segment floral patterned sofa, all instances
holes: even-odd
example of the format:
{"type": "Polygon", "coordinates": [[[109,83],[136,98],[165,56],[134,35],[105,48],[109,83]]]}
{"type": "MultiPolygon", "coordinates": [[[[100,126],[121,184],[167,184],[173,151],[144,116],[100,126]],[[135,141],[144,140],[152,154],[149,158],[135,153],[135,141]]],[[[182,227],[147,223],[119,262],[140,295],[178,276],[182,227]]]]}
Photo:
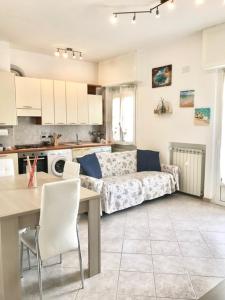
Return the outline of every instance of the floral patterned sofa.
{"type": "Polygon", "coordinates": [[[177,166],[167,165],[161,165],[161,172],[137,172],[137,150],[131,151],[111,153],[96,153],[102,173],[102,179],[97,179],[89,176],[81,175],[81,184],[82,186],[100,193],[101,199],[102,210],[108,214],[140,204],[147,200],[151,200],[167,194],[171,194],[177,190],[179,190],[179,169],[177,166]]]}

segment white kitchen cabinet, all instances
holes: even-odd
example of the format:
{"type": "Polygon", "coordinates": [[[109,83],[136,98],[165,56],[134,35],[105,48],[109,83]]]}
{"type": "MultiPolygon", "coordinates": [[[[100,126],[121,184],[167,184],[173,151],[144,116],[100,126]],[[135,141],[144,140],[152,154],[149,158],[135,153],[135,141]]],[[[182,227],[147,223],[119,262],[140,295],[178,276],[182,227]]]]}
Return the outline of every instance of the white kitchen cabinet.
{"type": "Polygon", "coordinates": [[[15,77],[16,89],[16,105],[17,109],[24,109],[37,110],[41,111],[41,88],[40,79],[35,78],[21,77],[15,77]]]}
{"type": "Polygon", "coordinates": [[[89,111],[89,124],[96,125],[102,125],[103,123],[103,106],[102,95],[88,95],[89,111]]]}
{"type": "Polygon", "coordinates": [[[78,124],[83,125],[88,125],[89,121],[89,108],[88,101],[87,88],[87,84],[79,83],[77,83],[77,92],[78,110],[78,124]]]}
{"type": "Polygon", "coordinates": [[[54,113],[55,115],[54,108],[54,87],[53,80],[46,79],[42,79],[41,82],[41,89],[42,109],[42,124],[45,125],[54,125],[55,121],[55,118],[54,113]]]}
{"type": "Polygon", "coordinates": [[[8,72],[0,72],[0,126],[11,125],[17,125],[16,107],[15,88],[15,78],[13,74],[8,72]]]}
{"type": "Polygon", "coordinates": [[[66,125],[67,120],[66,111],[66,86],[65,81],[55,80],[54,81],[54,91],[55,109],[55,125],[66,125]]]}
{"type": "Polygon", "coordinates": [[[77,125],[78,123],[78,94],[79,84],[74,82],[66,82],[66,92],[67,110],[67,124],[70,125],[77,125]]]}

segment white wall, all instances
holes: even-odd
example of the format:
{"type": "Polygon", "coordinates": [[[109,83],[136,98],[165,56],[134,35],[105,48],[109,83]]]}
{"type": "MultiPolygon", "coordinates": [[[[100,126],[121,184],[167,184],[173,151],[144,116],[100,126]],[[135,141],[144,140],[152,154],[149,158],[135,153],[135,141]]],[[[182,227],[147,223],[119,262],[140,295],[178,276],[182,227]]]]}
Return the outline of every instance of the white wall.
{"type": "Polygon", "coordinates": [[[207,145],[206,166],[205,197],[209,198],[213,198],[213,191],[212,180],[213,176],[212,169],[212,162],[214,125],[214,106],[216,95],[216,88],[217,72],[205,72],[201,66],[202,35],[199,33],[176,42],[172,43],[153,49],[144,49],[138,51],[138,75],[140,82],[137,93],[137,121],[136,126],[137,144],[139,148],[146,148],[160,151],[161,155],[161,160],[166,163],[169,162],[169,142],[193,143],[202,144],[207,145]],[[195,107],[212,107],[212,118],[210,126],[205,127],[195,126],[193,121],[194,115],[194,108],[179,108],[179,102],[180,90],[195,89],[195,107]],[[173,64],[173,82],[171,87],[151,89],[151,74],[152,68],[162,66],[168,64],[173,64]],[[171,115],[160,116],[154,115],[153,110],[157,105],[161,97],[163,97],[172,104],[173,114],[171,115]],[[184,72],[187,66],[191,69],[188,73],[184,72]]]}
{"type": "Polygon", "coordinates": [[[9,71],[10,71],[10,52],[9,54],[10,50],[9,43],[4,41],[0,41],[0,70],[9,71]]]}
{"type": "Polygon", "coordinates": [[[98,78],[98,67],[97,63],[88,62],[84,61],[77,61],[70,59],[66,60],[60,57],[55,57],[50,55],[46,55],[32,52],[24,51],[16,49],[10,49],[10,63],[16,65],[25,71],[25,76],[56,79],[69,80],[80,82],[85,82],[91,84],[97,84],[98,78]]]}
{"type": "Polygon", "coordinates": [[[99,75],[98,73],[99,83],[103,86],[110,86],[119,85],[127,83],[131,83],[137,81],[137,57],[136,52],[132,52],[134,53],[130,53],[101,62],[99,64],[99,75]]]}
{"type": "Polygon", "coordinates": [[[223,68],[225,67],[225,23],[204,30],[203,33],[203,47],[202,51],[203,57],[203,64],[204,68],[208,69],[223,68]]]}

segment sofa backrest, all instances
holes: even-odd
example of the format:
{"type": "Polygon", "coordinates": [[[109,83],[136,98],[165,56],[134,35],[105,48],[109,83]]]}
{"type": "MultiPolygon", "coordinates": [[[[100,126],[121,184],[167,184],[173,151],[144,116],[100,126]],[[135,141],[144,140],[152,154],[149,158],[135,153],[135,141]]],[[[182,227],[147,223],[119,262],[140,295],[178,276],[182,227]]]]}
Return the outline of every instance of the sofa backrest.
{"type": "Polygon", "coordinates": [[[97,153],[96,153],[101,169],[103,178],[106,177],[119,176],[133,173],[137,172],[137,151],[135,150],[133,151],[118,152],[110,153],[105,152],[97,153]]]}

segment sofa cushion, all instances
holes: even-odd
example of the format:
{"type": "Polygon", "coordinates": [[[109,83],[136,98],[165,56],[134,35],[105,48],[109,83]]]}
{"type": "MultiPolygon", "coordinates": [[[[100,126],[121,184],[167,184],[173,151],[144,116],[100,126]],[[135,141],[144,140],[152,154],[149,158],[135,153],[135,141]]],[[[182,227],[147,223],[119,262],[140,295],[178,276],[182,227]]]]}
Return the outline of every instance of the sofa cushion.
{"type": "Polygon", "coordinates": [[[160,161],[159,156],[159,152],[148,150],[137,150],[137,170],[138,172],[149,171],[161,171],[160,161]]]}
{"type": "Polygon", "coordinates": [[[99,153],[96,154],[101,168],[103,178],[108,177],[125,175],[137,172],[137,152],[136,150],[134,151],[129,151],[121,152],[109,153],[105,152],[99,153]]]}
{"type": "Polygon", "coordinates": [[[92,154],[83,156],[84,157],[77,158],[77,160],[80,164],[83,171],[84,171],[85,175],[96,178],[100,179],[101,177],[102,179],[102,174],[101,169],[99,163],[99,162],[95,153],[92,154]]]}

